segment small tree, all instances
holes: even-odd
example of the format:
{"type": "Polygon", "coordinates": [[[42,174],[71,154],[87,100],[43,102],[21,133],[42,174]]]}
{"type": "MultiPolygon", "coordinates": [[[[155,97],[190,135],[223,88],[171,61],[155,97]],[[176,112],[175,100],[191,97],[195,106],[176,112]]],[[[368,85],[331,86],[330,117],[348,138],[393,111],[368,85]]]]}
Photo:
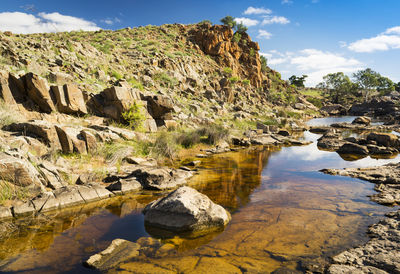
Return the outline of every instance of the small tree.
{"type": "Polygon", "coordinates": [[[382,76],[378,78],[378,82],[377,91],[379,91],[381,95],[385,95],[390,93],[391,92],[395,90],[395,86],[393,82],[389,78],[382,76]]]}
{"type": "Polygon", "coordinates": [[[236,29],[237,33],[243,34],[244,33],[249,29],[241,23],[240,23],[236,25],[236,29]]]}
{"type": "Polygon", "coordinates": [[[328,74],[323,77],[324,82],[317,85],[317,87],[326,90],[328,97],[335,103],[339,103],[343,101],[346,97],[356,91],[356,85],[351,81],[349,77],[342,72],[328,74]]]}
{"type": "Polygon", "coordinates": [[[236,26],[235,18],[231,16],[227,16],[223,18],[219,21],[222,23],[227,26],[232,27],[230,28],[235,28],[236,26]]]}
{"type": "Polygon", "coordinates": [[[306,78],[308,77],[307,75],[303,75],[300,77],[298,77],[294,75],[292,75],[289,79],[290,84],[300,88],[304,88],[305,87],[304,83],[306,78]]]}
{"type": "Polygon", "coordinates": [[[372,91],[376,90],[379,84],[379,79],[381,76],[380,74],[376,72],[369,68],[368,68],[364,70],[361,70],[353,74],[353,76],[355,80],[355,82],[364,93],[365,95],[365,101],[367,100],[369,96],[372,91]]]}
{"type": "Polygon", "coordinates": [[[395,90],[399,92],[400,92],[400,82],[399,81],[396,85],[395,83],[395,90]]]}
{"type": "Polygon", "coordinates": [[[261,68],[262,72],[266,72],[267,68],[267,58],[261,55],[260,56],[261,68]]]}

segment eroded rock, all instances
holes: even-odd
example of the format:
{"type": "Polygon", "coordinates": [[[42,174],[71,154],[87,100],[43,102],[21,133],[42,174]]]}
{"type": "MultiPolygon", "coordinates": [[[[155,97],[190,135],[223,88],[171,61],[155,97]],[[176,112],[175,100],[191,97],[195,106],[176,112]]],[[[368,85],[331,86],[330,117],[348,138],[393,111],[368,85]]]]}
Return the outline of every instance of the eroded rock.
{"type": "Polygon", "coordinates": [[[170,231],[181,232],[188,232],[223,228],[230,220],[230,214],[222,207],[213,203],[208,197],[189,187],[181,187],[166,196],[155,201],[146,206],[143,212],[145,216],[145,221],[146,225],[151,226],[170,231]]]}

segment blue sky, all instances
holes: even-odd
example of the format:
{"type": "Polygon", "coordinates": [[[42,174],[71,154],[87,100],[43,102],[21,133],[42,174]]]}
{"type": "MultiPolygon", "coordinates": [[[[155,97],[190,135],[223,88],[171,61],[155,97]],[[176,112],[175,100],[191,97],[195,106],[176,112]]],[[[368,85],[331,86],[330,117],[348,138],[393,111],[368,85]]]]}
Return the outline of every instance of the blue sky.
{"type": "Polygon", "coordinates": [[[79,0],[60,1],[48,0],[35,1],[15,0],[2,0],[0,11],[0,30],[11,30],[17,33],[60,31],[79,29],[93,30],[98,28],[113,29],[146,25],[159,25],[167,23],[195,23],[205,19],[218,23],[221,18],[227,15],[231,15],[248,26],[251,37],[260,43],[261,53],[267,57],[269,66],[279,71],[285,79],[293,75],[309,74],[308,85],[313,85],[321,81],[323,75],[333,72],[342,71],[350,75],[357,70],[369,67],[396,81],[400,81],[399,63],[400,59],[400,0],[314,0],[214,1],[207,0],[197,1],[157,1],[151,0],[141,1],[131,0],[105,1],[79,0]]]}

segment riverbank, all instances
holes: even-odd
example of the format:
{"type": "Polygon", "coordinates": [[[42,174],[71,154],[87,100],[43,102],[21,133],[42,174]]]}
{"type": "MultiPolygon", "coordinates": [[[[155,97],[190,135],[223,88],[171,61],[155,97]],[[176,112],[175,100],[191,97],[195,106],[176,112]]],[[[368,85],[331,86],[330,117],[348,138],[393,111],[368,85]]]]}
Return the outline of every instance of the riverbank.
{"type": "MultiPolygon", "coordinates": [[[[149,251],[124,264],[125,271],[138,271],[142,269],[157,271],[188,271],[198,263],[195,271],[200,271],[204,265],[211,263],[226,269],[238,270],[245,268],[249,271],[284,268],[297,269],[322,269],[329,264],[329,258],[346,249],[365,243],[368,239],[365,234],[368,226],[378,221],[387,209],[369,201],[367,195],[371,194],[371,184],[322,174],[316,171],[327,166],[338,168],[349,166],[370,166],[372,161],[384,163],[391,160],[375,160],[368,157],[361,161],[351,162],[345,161],[336,153],[318,150],[316,140],[319,136],[306,131],[302,140],[315,142],[304,146],[255,146],[235,152],[213,154],[206,158],[200,158],[201,162],[197,167],[198,171],[189,181],[188,185],[207,195],[211,200],[229,210],[232,215],[232,221],[223,232],[193,239],[175,238],[149,240],[154,238],[143,226],[141,208],[164,192],[154,192],[144,200],[133,193],[109,199],[104,201],[121,201],[116,204],[98,205],[93,213],[87,215],[84,211],[68,218],[54,226],[36,223],[35,230],[31,230],[32,224],[18,230],[19,234],[12,234],[9,239],[13,239],[13,245],[22,251],[10,251],[10,242],[0,245],[0,250],[5,250],[2,271],[21,271],[28,268],[34,273],[38,271],[59,272],[59,266],[81,272],[91,272],[80,264],[94,254],[106,248],[112,240],[119,238],[138,243],[149,251]],[[69,250],[68,256],[53,256],[58,249],[69,250]],[[43,241],[43,247],[36,251],[30,248],[43,241]],[[162,253],[157,250],[166,243],[162,253]],[[5,254],[17,254],[10,257],[5,254]],[[18,235],[28,237],[21,239],[18,235]]],[[[52,212],[38,214],[53,219],[52,212]]]]}

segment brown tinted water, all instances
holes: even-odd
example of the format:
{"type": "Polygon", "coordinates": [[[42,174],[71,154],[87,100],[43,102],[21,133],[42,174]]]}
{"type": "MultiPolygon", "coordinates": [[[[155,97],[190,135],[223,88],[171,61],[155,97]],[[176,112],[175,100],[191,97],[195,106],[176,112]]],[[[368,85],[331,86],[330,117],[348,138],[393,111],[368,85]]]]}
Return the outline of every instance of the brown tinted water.
{"type": "MultiPolygon", "coordinates": [[[[232,213],[232,220],[224,231],[193,239],[163,239],[163,243],[170,243],[173,248],[167,252],[148,256],[142,255],[134,261],[125,263],[120,269],[138,273],[186,272],[209,273],[223,272],[270,272],[281,267],[301,269],[306,261],[317,261],[319,257],[325,258],[367,240],[365,233],[367,226],[377,221],[388,209],[369,201],[368,195],[373,194],[373,185],[356,179],[328,176],[317,171],[322,168],[337,168],[379,165],[399,159],[372,159],[368,157],[350,162],[343,159],[335,153],[318,150],[314,141],[312,145],[276,148],[252,148],[247,150],[217,155],[203,160],[199,173],[191,180],[190,185],[209,196],[213,201],[224,206],[232,213]]],[[[157,197],[147,194],[135,195],[134,194],[40,216],[34,219],[16,220],[8,225],[10,233],[0,239],[0,272],[52,273],[89,273],[94,271],[83,267],[81,263],[91,255],[103,249],[116,237],[134,241],[149,234],[144,228],[141,210],[146,204],[157,197]]],[[[306,132],[304,138],[315,141],[318,135],[306,132]]]]}

